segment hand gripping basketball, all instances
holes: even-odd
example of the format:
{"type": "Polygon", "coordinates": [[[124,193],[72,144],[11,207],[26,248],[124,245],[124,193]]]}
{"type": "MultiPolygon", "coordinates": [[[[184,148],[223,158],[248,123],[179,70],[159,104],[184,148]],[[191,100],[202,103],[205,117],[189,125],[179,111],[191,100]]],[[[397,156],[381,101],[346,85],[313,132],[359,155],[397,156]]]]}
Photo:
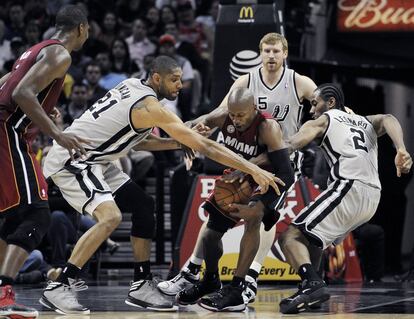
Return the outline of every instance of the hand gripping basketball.
{"type": "Polygon", "coordinates": [[[217,179],[215,183],[214,194],[214,199],[220,209],[224,211],[229,212],[229,204],[237,203],[242,204],[248,204],[250,198],[252,194],[253,190],[247,179],[241,183],[237,180],[231,183],[226,182],[221,179],[217,179]]]}

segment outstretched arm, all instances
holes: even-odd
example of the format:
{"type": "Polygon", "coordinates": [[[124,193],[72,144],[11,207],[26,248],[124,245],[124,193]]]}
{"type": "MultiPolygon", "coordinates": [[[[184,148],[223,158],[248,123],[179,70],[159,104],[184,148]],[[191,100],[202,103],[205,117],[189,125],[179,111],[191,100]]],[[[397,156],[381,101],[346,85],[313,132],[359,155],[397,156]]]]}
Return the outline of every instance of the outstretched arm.
{"type": "Polygon", "coordinates": [[[300,129],[297,133],[287,140],[289,153],[295,152],[294,151],[302,148],[307,145],[312,141],[317,138],[321,138],[329,125],[329,121],[328,116],[323,115],[318,118],[319,119],[307,121],[300,129]]]}
{"type": "Polygon", "coordinates": [[[191,148],[224,165],[238,169],[251,175],[255,180],[263,189],[263,191],[267,191],[269,185],[278,191],[275,181],[284,184],[278,178],[243,159],[233,152],[227,149],[223,146],[202,136],[185,126],[183,122],[174,114],[166,109],[161,107],[160,103],[153,97],[148,97],[138,104],[132,111],[132,122],[135,128],[141,128],[154,126],[158,126],[173,138],[179,142],[191,148]]]}
{"type": "Polygon", "coordinates": [[[368,119],[372,124],[379,137],[385,134],[389,135],[397,151],[395,159],[395,164],[397,171],[397,176],[400,177],[402,173],[405,174],[409,172],[412,165],[412,159],[410,155],[407,151],[404,142],[403,136],[403,132],[401,126],[399,122],[393,115],[389,114],[380,114],[376,115],[367,116],[368,119]]]}
{"type": "Polygon", "coordinates": [[[179,149],[181,148],[181,144],[173,139],[171,138],[162,138],[157,136],[153,134],[151,134],[144,140],[132,148],[136,151],[142,150],[153,151],[174,150],[179,149]]]}

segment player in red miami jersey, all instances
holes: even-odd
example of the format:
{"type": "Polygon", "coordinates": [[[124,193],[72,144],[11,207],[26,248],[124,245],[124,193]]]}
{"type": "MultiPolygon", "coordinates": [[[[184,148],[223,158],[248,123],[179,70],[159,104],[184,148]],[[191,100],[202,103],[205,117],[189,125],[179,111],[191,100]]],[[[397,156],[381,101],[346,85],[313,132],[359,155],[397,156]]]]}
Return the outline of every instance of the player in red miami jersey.
{"type": "MultiPolygon", "coordinates": [[[[206,116],[203,122],[207,127],[221,127],[225,146],[247,160],[277,175],[284,183],[278,195],[272,189],[260,196],[255,190],[249,200],[249,205],[253,212],[247,215],[234,204],[230,214],[222,209],[214,199],[214,195],[208,198],[203,206],[209,212],[209,218],[207,224],[201,228],[197,241],[197,246],[203,245],[206,270],[203,279],[190,288],[182,290],[176,295],[176,299],[179,303],[184,305],[198,302],[200,306],[213,311],[243,311],[246,307],[246,302],[243,296],[243,292],[246,284],[244,279],[258,249],[260,240],[260,225],[263,220],[266,230],[271,229],[278,217],[275,209],[279,208],[284,201],[286,192],[293,183],[294,179],[294,173],[290,163],[288,152],[282,137],[282,129],[278,122],[269,115],[264,114],[257,110],[252,92],[246,88],[235,88],[230,93],[228,99],[228,110],[222,108],[220,112],[212,112],[206,116]],[[240,244],[240,252],[236,270],[232,282],[221,289],[221,283],[219,278],[218,263],[223,253],[223,248],[221,240],[226,231],[234,227],[240,220],[244,219],[244,232],[240,244]]],[[[234,178],[241,179],[239,172],[233,172],[220,178],[231,182],[234,178]]],[[[167,282],[158,286],[161,291],[167,282]]],[[[193,254],[197,254],[199,247],[195,247],[193,254]]],[[[257,186],[253,183],[250,183],[254,191],[257,186]]],[[[194,267],[190,260],[188,268],[194,267]]]]}
{"type": "Polygon", "coordinates": [[[61,132],[53,122],[50,116],[57,113],[55,105],[61,92],[65,75],[71,63],[71,51],[80,49],[88,37],[88,22],[85,13],[77,6],[65,6],[56,15],[56,32],[51,39],[39,43],[30,48],[19,57],[13,66],[12,71],[0,79],[0,169],[2,173],[0,180],[0,218],[5,218],[0,233],[0,317],[36,318],[39,313],[34,309],[16,304],[12,287],[15,277],[31,251],[37,246],[48,229],[50,221],[50,213],[47,199],[47,186],[40,167],[30,146],[39,131],[53,138],[73,155],[85,153],[81,143],[87,142],[73,134],[61,132]]]}

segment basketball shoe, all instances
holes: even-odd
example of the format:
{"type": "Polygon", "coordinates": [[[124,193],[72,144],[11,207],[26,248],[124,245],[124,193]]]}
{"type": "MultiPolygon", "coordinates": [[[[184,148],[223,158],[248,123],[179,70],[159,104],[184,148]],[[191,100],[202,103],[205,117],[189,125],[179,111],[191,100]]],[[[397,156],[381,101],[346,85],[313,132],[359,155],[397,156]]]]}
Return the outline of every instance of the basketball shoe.
{"type": "Polygon", "coordinates": [[[181,291],[176,295],[176,299],[179,304],[183,305],[187,305],[196,303],[200,298],[208,294],[218,291],[222,286],[219,277],[215,277],[212,279],[207,280],[205,275],[202,280],[195,284],[191,287],[181,291]]]}
{"type": "Polygon", "coordinates": [[[86,307],[82,306],[78,301],[76,292],[85,290],[89,287],[86,286],[84,281],[74,281],[71,279],[69,279],[71,285],[67,285],[59,282],[50,281],[47,286],[43,292],[42,296],[39,301],[42,305],[57,312],[61,314],[89,314],[90,310],[86,307]]]}
{"type": "Polygon", "coordinates": [[[17,304],[16,305],[15,298],[15,294],[12,287],[8,285],[0,287],[1,296],[0,294],[0,318],[11,318],[9,319],[17,318],[22,318],[33,319],[38,317],[38,312],[36,309],[17,304]]]}
{"type": "Polygon", "coordinates": [[[150,310],[159,311],[174,311],[179,310],[172,300],[170,300],[157,289],[157,283],[152,277],[148,277],[150,278],[137,281],[131,283],[131,287],[126,300],[125,299],[125,303],[129,305],[150,310]]]}
{"type": "Polygon", "coordinates": [[[305,279],[299,285],[299,289],[296,293],[289,297],[282,300],[279,305],[280,307],[280,311],[284,314],[296,314],[307,309],[312,307],[312,306],[320,304],[329,299],[330,297],[326,284],[320,280],[315,280],[309,281],[305,279]]]}
{"type": "Polygon", "coordinates": [[[252,277],[248,275],[245,278],[246,282],[246,286],[244,291],[243,293],[247,303],[252,303],[256,300],[255,299],[257,292],[257,284],[256,280],[252,277]]]}
{"type": "Polygon", "coordinates": [[[221,289],[216,292],[203,297],[202,297],[198,303],[203,308],[213,311],[241,311],[245,310],[247,302],[243,296],[245,287],[235,287],[230,284],[225,286],[221,289]]]}
{"type": "Polygon", "coordinates": [[[182,290],[187,289],[191,287],[195,284],[199,282],[200,276],[199,274],[196,275],[192,274],[188,268],[185,268],[180,271],[180,273],[170,280],[160,282],[157,287],[163,293],[170,296],[174,296],[182,290]]]}

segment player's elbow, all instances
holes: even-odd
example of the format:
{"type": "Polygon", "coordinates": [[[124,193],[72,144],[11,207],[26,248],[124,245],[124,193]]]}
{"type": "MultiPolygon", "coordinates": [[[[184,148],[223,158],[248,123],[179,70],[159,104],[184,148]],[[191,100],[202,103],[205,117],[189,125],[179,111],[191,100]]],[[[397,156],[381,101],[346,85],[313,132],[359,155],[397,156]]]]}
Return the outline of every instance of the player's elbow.
{"type": "Polygon", "coordinates": [[[21,86],[18,86],[13,90],[12,95],[12,100],[17,104],[20,106],[22,104],[21,102],[26,99],[29,95],[29,93],[27,89],[21,86]]]}

